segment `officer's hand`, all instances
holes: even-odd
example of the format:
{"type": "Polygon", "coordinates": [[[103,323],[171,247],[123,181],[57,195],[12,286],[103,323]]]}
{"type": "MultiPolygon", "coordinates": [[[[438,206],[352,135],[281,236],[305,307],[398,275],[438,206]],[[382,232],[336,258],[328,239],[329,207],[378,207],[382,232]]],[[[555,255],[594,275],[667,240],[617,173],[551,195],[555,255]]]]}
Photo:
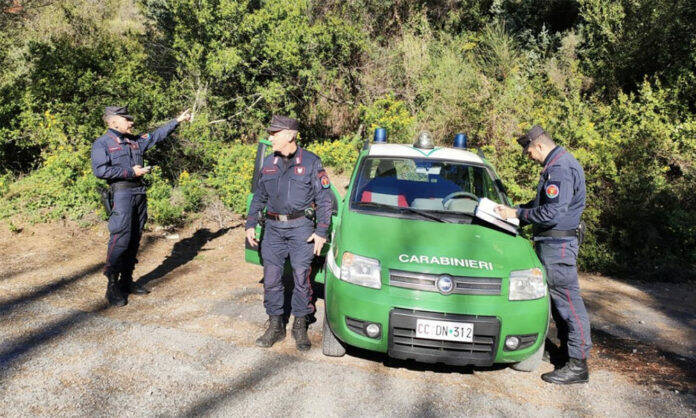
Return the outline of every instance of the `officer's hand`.
{"type": "Polygon", "coordinates": [[[150,173],[150,167],[142,167],[139,165],[135,165],[137,166],[133,166],[132,168],[134,171],[136,177],[139,177],[150,173]]]}
{"type": "Polygon", "coordinates": [[[255,228],[251,227],[253,228],[248,228],[246,231],[246,238],[252,247],[256,247],[258,244],[258,242],[255,237],[255,228]]]}
{"type": "Polygon", "coordinates": [[[321,251],[321,250],[326,242],[326,238],[321,237],[314,233],[307,239],[307,243],[308,242],[314,241],[314,255],[320,255],[321,251]]]}
{"type": "Polygon", "coordinates": [[[517,213],[516,209],[512,208],[503,205],[499,205],[495,207],[495,211],[502,219],[506,219],[517,218],[517,213]]]}
{"type": "Polygon", "coordinates": [[[177,121],[180,123],[184,121],[190,121],[192,118],[191,110],[189,109],[187,109],[177,117],[177,121]]]}

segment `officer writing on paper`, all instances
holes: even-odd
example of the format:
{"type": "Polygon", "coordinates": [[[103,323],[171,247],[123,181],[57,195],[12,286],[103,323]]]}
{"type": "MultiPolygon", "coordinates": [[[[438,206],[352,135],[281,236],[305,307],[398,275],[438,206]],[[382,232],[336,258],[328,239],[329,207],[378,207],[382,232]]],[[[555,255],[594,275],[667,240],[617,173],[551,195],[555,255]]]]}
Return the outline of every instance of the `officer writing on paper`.
{"type": "Polygon", "coordinates": [[[299,125],[297,120],[287,117],[274,115],[268,128],[274,152],[265,158],[246,222],[246,239],[254,248],[259,244],[254,233],[262,211],[266,208],[264,233],[260,249],[264,270],[264,306],[269,317],[268,327],[264,334],[255,341],[257,346],[268,347],[285,338],[286,330],[283,316],[284,290],[282,276],[285,260],[289,256],[294,278],[294,289],[292,294],[291,307],[294,318],[292,333],[299,351],[309,350],[311,346],[307,333],[307,316],[315,312],[311,299],[310,267],[314,256],[319,254],[326,240],[331,214],[330,182],[319,157],[297,145],[296,141],[299,125]],[[314,204],[316,208],[316,227],[314,220],[314,204]]]}
{"type": "Polygon", "coordinates": [[[512,208],[501,205],[495,209],[503,219],[518,218],[522,224],[532,224],[536,251],[546,270],[553,315],[563,347],[567,347],[568,360],[564,367],[542,375],[542,380],[557,384],[586,383],[589,379],[587,360],[591,346],[589,319],[580,293],[576,263],[581,235],[581,215],[585,205],[585,176],[582,168],[576,159],[565,149],[556,145],[550,135],[537,125],[518,140],[526,155],[543,166],[534,200],[517,208],[512,208]]]}
{"type": "Polygon", "coordinates": [[[146,189],[142,177],[150,172],[150,166],[144,166],[143,153],[166,138],[181,122],[190,120],[191,116],[189,110],[150,133],[132,135],[133,119],[126,107],[110,106],[105,108],[103,119],[108,128],[106,133],[94,141],[91,152],[92,171],[96,177],[107,181],[109,188],[107,199],[108,227],[110,235],[108,243],[106,263],[104,273],[108,280],[106,298],[111,306],[122,306],[127,303],[126,294],[148,294],[147,290],[133,280],[133,273],[141,236],[147,217],[146,189]]]}

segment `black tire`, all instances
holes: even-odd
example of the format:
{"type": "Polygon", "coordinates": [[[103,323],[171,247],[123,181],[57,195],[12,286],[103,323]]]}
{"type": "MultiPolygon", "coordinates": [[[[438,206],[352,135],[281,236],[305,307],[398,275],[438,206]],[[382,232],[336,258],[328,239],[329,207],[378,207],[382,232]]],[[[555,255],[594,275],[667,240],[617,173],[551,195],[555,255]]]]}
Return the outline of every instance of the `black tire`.
{"type": "Polygon", "coordinates": [[[325,356],[334,357],[341,357],[345,355],[346,351],[345,347],[341,341],[334,335],[330,328],[326,315],[325,313],[323,324],[322,351],[325,356]]]}
{"type": "Polygon", "coordinates": [[[520,362],[513,364],[512,367],[514,370],[526,372],[530,372],[534,371],[539,367],[542,362],[545,344],[543,340],[537,351],[528,358],[520,362]]]}

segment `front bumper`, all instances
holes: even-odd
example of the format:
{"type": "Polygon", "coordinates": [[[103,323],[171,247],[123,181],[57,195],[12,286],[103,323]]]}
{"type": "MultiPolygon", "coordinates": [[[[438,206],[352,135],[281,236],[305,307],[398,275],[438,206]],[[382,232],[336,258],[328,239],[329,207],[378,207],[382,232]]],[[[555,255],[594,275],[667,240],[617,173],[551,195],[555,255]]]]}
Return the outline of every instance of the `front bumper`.
{"type": "Polygon", "coordinates": [[[333,332],[341,340],[350,345],[374,351],[386,353],[391,357],[433,363],[486,366],[495,363],[509,363],[522,361],[535,352],[543,344],[548,324],[548,297],[530,301],[507,301],[507,291],[497,296],[465,295],[447,295],[384,285],[381,289],[372,289],[341,281],[327,269],[325,287],[326,314],[333,332]],[[468,322],[474,324],[474,343],[465,343],[415,338],[415,324],[418,318],[440,320],[468,322]],[[504,350],[502,341],[509,335],[526,335],[537,334],[536,340],[532,345],[522,349],[511,351],[504,350]],[[371,338],[356,330],[355,320],[378,324],[382,331],[377,338],[371,338]]]}

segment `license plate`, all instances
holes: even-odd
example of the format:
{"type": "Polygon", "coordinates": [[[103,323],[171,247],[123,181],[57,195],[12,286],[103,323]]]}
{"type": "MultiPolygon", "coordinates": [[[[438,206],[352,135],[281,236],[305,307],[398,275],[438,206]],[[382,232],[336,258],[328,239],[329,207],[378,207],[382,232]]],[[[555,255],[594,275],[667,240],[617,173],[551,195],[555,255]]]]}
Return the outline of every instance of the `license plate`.
{"type": "Polygon", "coordinates": [[[417,319],[416,334],[417,338],[463,342],[473,342],[474,325],[472,323],[452,322],[423,319],[417,319]]]}

